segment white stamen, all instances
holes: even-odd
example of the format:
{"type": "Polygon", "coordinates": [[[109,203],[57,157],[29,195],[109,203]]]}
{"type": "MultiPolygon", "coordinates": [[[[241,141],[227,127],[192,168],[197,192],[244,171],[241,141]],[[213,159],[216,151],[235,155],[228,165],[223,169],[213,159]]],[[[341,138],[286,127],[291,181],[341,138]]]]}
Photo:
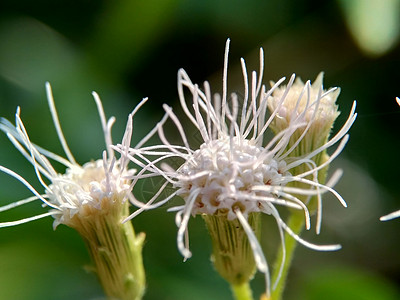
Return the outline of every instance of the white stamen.
{"type": "Polygon", "coordinates": [[[382,221],[386,221],[394,219],[400,217],[400,210],[393,212],[387,215],[380,217],[381,222],[382,221]]]}
{"type": "Polygon", "coordinates": [[[53,120],[58,136],[63,148],[66,155],[70,162],[76,164],[76,162],[67,144],[66,140],[62,131],[57,112],[55,107],[54,100],[51,87],[49,82],[46,82],[46,90],[49,107],[52,115],[53,120]]]}

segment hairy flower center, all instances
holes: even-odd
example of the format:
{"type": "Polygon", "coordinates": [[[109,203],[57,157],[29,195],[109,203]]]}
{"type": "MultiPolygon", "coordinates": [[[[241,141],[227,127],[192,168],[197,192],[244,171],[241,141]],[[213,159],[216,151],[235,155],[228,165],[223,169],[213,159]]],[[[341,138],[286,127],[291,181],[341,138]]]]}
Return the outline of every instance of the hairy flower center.
{"type": "Polygon", "coordinates": [[[129,191],[129,181],[121,178],[119,167],[114,165],[110,170],[109,166],[105,172],[103,160],[99,160],[87,163],[81,167],[72,168],[68,168],[65,174],[61,175],[53,179],[53,183],[49,187],[49,191],[46,192],[50,201],[62,209],[64,213],[59,223],[68,223],[70,218],[77,214],[83,216],[96,213],[106,206],[110,205],[116,201],[121,201],[125,198],[125,194],[129,191]]]}
{"type": "Polygon", "coordinates": [[[198,194],[192,212],[195,214],[228,214],[228,218],[232,219],[236,217],[234,211],[239,208],[244,215],[252,212],[260,211],[260,205],[261,197],[267,197],[272,195],[270,193],[253,191],[254,186],[276,185],[276,182],[282,178],[282,170],[285,166],[285,162],[279,162],[271,158],[263,147],[253,145],[252,141],[244,139],[225,137],[202,144],[198,150],[194,152],[192,159],[186,162],[179,171],[182,177],[179,183],[179,194],[183,196],[186,200],[198,194]]]}

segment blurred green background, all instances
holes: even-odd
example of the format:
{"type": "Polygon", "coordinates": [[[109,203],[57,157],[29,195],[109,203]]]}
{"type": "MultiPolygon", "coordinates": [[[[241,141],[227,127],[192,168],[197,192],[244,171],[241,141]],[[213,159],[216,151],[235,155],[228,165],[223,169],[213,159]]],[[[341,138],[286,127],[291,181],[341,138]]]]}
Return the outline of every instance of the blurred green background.
{"type": "MultiPolygon", "coordinates": [[[[325,87],[339,86],[343,89],[338,101],[342,112],[338,120],[336,129],[344,122],[353,100],[357,100],[359,117],[351,131],[351,139],[340,159],[330,169],[343,168],[345,173],[337,189],[350,205],[346,210],[333,198],[325,197],[323,226],[321,237],[309,232],[303,236],[316,243],[342,243],[343,250],[332,253],[320,253],[299,246],[284,299],[399,299],[400,267],[400,219],[384,223],[379,222],[380,216],[400,208],[399,171],[400,109],[394,99],[400,95],[400,48],[399,44],[400,18],[399,0],[315,1],[300,0],[240,1],[151,0],[147,1],[97,1],[1,0],[0,5],[0,115],[13,120],[16,107],[21,106],[23,119],[34,142],[57,153],[62,153],[51,119],[45,96],[44,81],[51,81],[63,129],[72,151],[80,163],[101,157],[104,143],[96,108],[90,93],[93,89],[100,94],[108,116],[115,115],[114,142],[120,141],[128,114],[143,97],[150,97],[150,101],[135,119],[135,140],[140,139],[162,116],[161,104],[166,102],[177,107],[176,72],[182,66],[196,83],[209,79],[214,91],[221,91],[221,72],[225,39],[231,37],[230,68],[230,91],[243,92],[240,78],[239,57],[245,56],[249,69],[258,69],[258,48],[263,45],[266,55],[265,82],[295,73],[305,80],[314,79],[320,71],[325,71],[325,87]]],[[[0,299],[30,300],[35,299],[103,299],[102,291],[94,275],[86,272],[85,267],[89,262],[83,243],[77,233],[63,225],[52,231],[52,218],[0,230],[0,299]]],[[[229,287],[214,271],[209,260],[211,246],[201,218],[192,219],[190,225],[192,258],[184,263],[176,248],[176,229],[173,215],[162,208],[138,216],[133,222],[136,230],[146,232],[147,240],[144,250],[148,288],[145,299],[231,299],[229,287]]],[[[0,135],[0,164],[15,170],[40,189],[31,166],[13,148],[5,137],[0,135]]],[[[0,204],[7,204],[30,195],[23,185],[0,173],[0,204]]],[[[271,262],[277,238],[276,226],[267,216],[263,221],[263,246],[271,262]]],[[[0,223],[45,212],[37,203],[0,214],[0,223]]],[[[263,291],[263,277],[257,274],[252,284],[257,295],[263,291]]],[[[150,193],[145,187],[158,184],[151,182],[137,187],[135,193],[150,193]]]]}

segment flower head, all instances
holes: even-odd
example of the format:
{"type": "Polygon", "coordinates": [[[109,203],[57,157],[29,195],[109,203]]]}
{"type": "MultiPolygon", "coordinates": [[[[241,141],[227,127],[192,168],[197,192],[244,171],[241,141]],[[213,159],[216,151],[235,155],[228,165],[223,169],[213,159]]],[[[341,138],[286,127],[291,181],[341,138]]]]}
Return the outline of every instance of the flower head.
{"type": "MultiPolygon", "coordinates": [[[[291,125],[291,120],[297,118],[301,115],[301,117],[309,127],[307,129],[309,138],[303,138],[301,141],[307,140],[306,150],[310,151],[319,147],[325,144],[331,130],[334,122],[340,113],[336,104],[336,100],[340,92],[340,88],[332,88],[327,91],[323,89],[323,73],[321,72],[313,83],[308,82],[305,85],[298,76],[295,81],[285,96],[282,103],[282,97],[287,89],[282,85],[276,88],[268,100],[268,107],[271,112],[277,111],[276,117],[271,124],[271,129],[277,133],[287,128],[291,125]]],[[[304,132],[301,127],[297,132],[304,132]]]]}
{"type": "MultiPolygon", "coordinates": [[[[341,175],[336,172],[326,186],[318,181],[318,171],[323,168],[340,153],[348,139],[346,134],[356,117],[353,108],[348,119],[342,129],[332,138],[313,150],[298,157],[288,157],[297,147],[290,147],[293,135],[301,128],[309,128],[311,123],[316,120],[316,115],[323,119],[330,111],[328,107],[332,100],[325,106],[326,95],[322,93],[318,79],[315,87],[308,82],[300,88],[300,93],[306,94],[307,101],[303,102],[297,98],[300,81],[294,82],[294,74],[290,79],[286,87],[279,87],[285,78],[281,79],[268,90],[262,85],[263,63],[263,52],[260,48],[260,76],[253,72],[249,81],[245,61],[241,59],[244,84],[244,98],[240,108],[238,94],[232,93],[228,101],[227,79],[229,40],[226,45],[223,75],[223,93],[212,96],[209,84],[205,81],[203,90],[193,83],[182,68],[178,73],[178,90],[181,107],[202,138],[201,146],[194,149],[190,147],[184,127],[170,106],[164,105],[166,113],[176,126],[182,139],[183,145],[172,145],[164,133],[164,118],[158,125],[159,136],[164,145],[145,147],[139,150],[130,148],[129,155],[132,160],[135,155],[149,163],[145,171],[162,176],[177,189],[172,195],[159,203],[163,203],[176,194],[184,198],[184,204],[170,209],[177,212],[176,221],[178,227],[177,244],[180,251],[186,259],[192,256],[188,246],[188,223],[191,215],[202,215],[210,225],[207,217],[219,217],[229,223],[229,230],[236,228],[243,231],[247,237],[257,268],[266,275],[267,294],[271,293],[268,264],[257,238],[256,224],[249,224],[254,214],[262,213],[273,216],[276,220],[283,245],[285,231],[303,245],[316,250],[339,250],[339,245],[318,246],[303,240],[288,227],[280,215],[278,207],[286,207],[303,211],[307,229],[310,229],[310,214],[305,202],[299,196],[313,197],[331,191],[345,207],[347,205],[342,198],[332,187],[341,175]],[[312,158],[337,142],[341,142],[334,154],[321,166],[312,162],[312,158]],[[264,135],[270,126],[278,127],[280,121],[287,123],[287,127],[277,131],[275,136],[267,142],[264,135]],[[156,163],[172,157],[182,159],[183,163],[176,170],[164,162],[159,169],[156,163]],[[284,119],[285,102],[296,107],[296,112],[284,119]],[[306,171],[295,175],[292,171],[297,165],[306,165],[306,171]],[[189,102],[184,95],[184,88],[188,89],[193,97],[189,102]],[[300,182],[304,184],[303,188],[288,186],[292,182],[300,182]],[[269,116],[267,112],[270,105],[275,107],[269,116]],[[145,156],[152,156],[160,156],[153,161],[145,156]],[[296,99],[292,104],[288,98],[296,99]]],[[[300,143],[304,136],[300,135],[296,144],[300,143]]],[[[229,254],[225,253],[223,259],[228,260],[229,254]]],[[[159,195],[165,184],[157,194],[159,195]]],[[[222,228],[216,224],[215,228],[222,228]]],[[[337,116],[336,109],[333,115],[337,116]]]]}
{"type": "MultiPolygon", "coordinates": [[[[336,104],[336,100],[340,92],[339,88],[331,88],[325,91],[322,84],[323,78],[323,73],[321,72],[313,83],[308,81],[304,84],[298,77],[288,91],[285,85],[278,86],[268,99],[268,108],[271,114],[276,113],[276,116],[272,122],[270,127],[276,135],[292,126],[292,120],[297,118],[304,121],[304,125],[296,129],[291,136],[286,147],[284,156],[286,160],[307,157],[307,162],[300,160],[292,166],[291,172],[295,174],[304,174],[306,179],[312,180],[316,176],[316,180],[321,183],[325,183],[327,171],[330,162],[340,154],[348,139],[348,135],[345,135],[356,118],[355,109],[355,101],[348,120],[337,134],[330,141],[329,139],[334,122],[340,113],[336,104]],[[327,153],[327,149],[342,138],[337,150],[330,157],[327,153]],[[309,164],[313,164],[318,172],[311,173],[309,164]]],[[[320,233],[322,218],[322,203],[321,194],[317,193],[316,197],[311,198],[317,200],[311,203],[309,195],[299,195],[298,198],[308,205],[309,211],[313,214],[316,208],[317,212],[316,234],[320,233]]],[[[294,187],[307,188],[307,183],[299,181],[289,182],[290,186],[294,187]]]]}
{"type": "Polygon", "coordinates": [[[17,109],[15,125],[5,119],[1,119],[0,129],[5,132],[10,140],[15,146],[33,166],[38,179],[45,190],[45,194],[40,194],[24,179],[19,175],[3,166],[0,167],[2,171],[20,180],[35,196],[14,203],[1,208],[3,211],[36,200],[41,200],[51,210],[44,214],[12,222],[0,223],[0,227],[13,226],[51,215],[55,219],[54,228],[61,223],[76,228],[80,222],[76,218],[86,218],[90,215],[102,213],[113,206],[121,205],[128,199],[132,188],[129,180],[136,171],[127,169],[128,160],[122,158],[117,160],[112,149],[111,128],[116,119],[113,117],[106,121],[101,102],[97,94],[93,93],[99,113],[105,138],[107,151],[103,151],[103,158],[98,160],[89,162],[81,166],[77,163],[68,146],[62,132],[55,107],[50,85],[47,82],[46,87],[49,105],[58,136],[65,152],[67,159],[32,143],[20,116],[20,108],[17,109]],[[63,174],[56,171],[50,162],[49,158],[64,165],[67,169],[63,174]]]}
{"type": "MultiPolygon", "coordinates": [[[[60,224],[64,224],[77,230],[84,240],[94,263],[96,272],[107,296],[114,299],[140,299],[144,292],[145,280],[142,259],[142,247],[144,240],[144,234],[136,235],[130,222],[122,224],[123,220],[129,215],[129,203],[132,198],[132,177],[136,171],[127,167],[129,161],[123,156],[117,160],[112,149],[111,127],[115,121],[114,117],[106,120],[102,105],[98,95],[93,93],[100,117],[106,144],[102,159],[85,163],[81,165],[77,163],[68,146],[62,132],[55,106],[50,85],[46,83],[46,88],[49,106],[58,136],[67,158],[60,156],[32,143],[20,116],[20,108],[17,109],[15,125],[5,119],[1,119],[0,129],[5,132],[12,143],[33,166],[38,179],[45,191],[40,193],[20,175],[1,165],[0,170],[21,181],[35,196],[1,207],[0,212],[37,200],[42,201],[44,206],[49,208],[49,212],[15,221],[0,223],[0,227],[13,226],[49,216],[54,218],[53,225],[54,229],[60,224]],[[58,173],[49,161],[51,160],[60,163],[66,167],[65,173],[58,173]]],[[[132,127],[128,126],[122,144],[129,147],[132,127]]],[[[137,111],[148,99],[141,101],[129,116],[130,121],[137,111]]]]}

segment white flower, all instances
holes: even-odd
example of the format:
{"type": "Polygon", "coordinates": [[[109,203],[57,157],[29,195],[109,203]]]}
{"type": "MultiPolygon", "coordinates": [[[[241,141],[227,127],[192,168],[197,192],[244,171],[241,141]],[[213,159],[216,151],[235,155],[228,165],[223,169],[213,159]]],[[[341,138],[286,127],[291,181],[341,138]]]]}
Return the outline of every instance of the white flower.
{"type": "MultiPolygon", "coordinates": [[[[60,141],[67,158],[62,157],[32,143],[25,128],[20,116],[20,108],[17,109],[15,125],[2,118],[0,122],[0,129],[5,132],[12,143],[33,166],[38,179],[45,191],[41,194],[21,176],[4,166],[0,166],[0,171],[4,172],[15,178],[25,185],[35,196],[0,207],[0,211],[8,210],[27,203],[38,200],[43,202],[43,206],[49,208],[49,212],[15,221],[0,223],[0,227],[13,226],[49,216],[54,218],[53,226],[54,230],[60,224],[64,224],[75,229],[82,237],[87,247],[93,263],[95,272],[108,298],[117,299],[141,299],[145,290],[145,277],[142,259],[142,249],[145,236],[142,232],[136,236],[131,222],[125,223],[121,222],[129,216],[129,202],[136,202],[131,192],[133,187],[132,180],[136,170],[127,168],[129,160],[124,156],[117,160],[112,149],[111,128],[115,121],[115,117],[106,120],[101,102],[97,94],[93,92],[94,99],[99,113],[106,144],[106,148],[101,159],[81,165],[77,163],[68,147],[61,128],[55,107],[50,85],[46,83],[47,98],[56,130],[60,141]],[[67,167],[65,173],[59,173],[53,168],[50,159],[67,167]]],[[[141,101],[129,116],[128,123],[122,142],[122,149],[128,149],[131,141],[132,131],[132,118],[138,110],[147,100],[147,98],[141,101]]],[[[152,135],[148,135],[143,142],[152,135]]]]}
{"type": "MultiPolygon", "coordinates": [[[[20,175],[1,165],[0,170],[16,178],[32,192],[35,196],[15,202],[0,208],[1,212],[37,200],[42,201],[44,206],[50,207],[49,211],[43,214],[22,219],[16,221],[0,223],[0,227],[6,227],[24,223],[49,216],[55,219],[52,227],[56,228],[60,223],[78,229],[81,219],[94,214],[108,213],[112,206],[121,206],[131,195],[132,186],[130,179],[136,170],[127,170],[128,160],[124,158],[116,159],[112,149],[111,128],[115,121],[115,117],[106,120],[101,102],[97,94],[93,93],[100,117],[105,139],[107,151],[103,151],[103,158],[96,161],[89,162],[81,166],[77,163],[68,147],[61,128],[55,106],[50,85],[46,82],[46,88],[49,105],[57,133],[67,158],[60,156],[32,143],[25,128],[20,116],[20,108],[17,109],[15,125],[5,119],[1,119],[0,129],[5,132],[13,144],[33,166],[39,181],[46,191],[42,195],[20,175]],[[64,174],[58,173],[50,163],[49,159],[60,163],[67,168],[64,174]]],[[[135,109],[130,116],[130,120],[139,108],[148,99],[144,99],[135,109]]],[[[125,137],[122,144],[130,145],[130,138],[125,137]]],[[[132,129],[127,127],[127,131],[132,129]]]]}
{"type": "MultiPolygon", "coordinates": [[[[324,101],[320,91],[317,98],[304,102],[297,101],[294,105],[299,109],[286,121],[289,125],[268,142],[265,141],[265,133],[273,121],[283,117],[283,104],[295,87],[293,74],[286,88],[282,89],[277,88],[286,78],[281,79],[268,90],[262,85],[263,63],[263,51],[260,49],[260,77],[253,71],[249,85],[245,61],[241,59],[244,82],[244,101],[240,109],[238,94],[232,93],[228,102],[227,79],[229,39],[226,46],[223,75],[223,93],[212,96],[208,82],[204,82],[204,91],[194,84],[182,68],[178,73],[178,91],[182,109],[201,135],[202,143],[198,149],[191,149],[184,127],[169,106],[164,105],[165,112],[175,124],[183,141],[183,146],[172,145],[166,137],[164,131],[165,117],[157,126],[163,145],[129,149],[128,157],[136,163],[141,160],[144,167],[142,173],[148,172],[148,176],[160,175],[166,179],[166,184],[162,186],[153,199],[142,208],[151,208],[163,204],[175,195],[180,195],[184,200],[185,204],[169,209],[176,212],[176,223],[178,227],[177,242],[178,247],[185,259],[190,257],[187,232],[190,216],[199,214],[214,215],[226,215],[228,220],[239,220],[250,242],[257,268],[266,275],[267,296],[270,294],[270,280],[267,262],[259,243],[247,219],[250,213],[263,213],[273,216],[277,223],[284,246],[284,230],[302,244],[312,249],[326,251],[339,249],[341,245],[331,245],[321,246],[312,244],[300,238],[286,225],[277,208],[279,206],[303,210],[307,229],[311,228],[308,207],[297,196],[319,196],[328,191],[335,195],[345,207],[345,201],[332,187],[340,176],[340,172],[336,172],[325,186],[318,182],[318,171],[327,166],[342,150],[348,139],[347,132],[356,118],[354,105],[346,122],[337,134],[315,150],[300,157],[287,157],[295,148],[286,149],[292,136],[298,128],[307,128],[315,117],[314,111],[324,101]],[[318,166],[313,162],[312,158],[338,142],[341,142],[330,159],[318,166]],[[151,204],[166,186],[169,181],[177,190],[167,198],[151,206],[151,204]],[[168,158],[178,158],[184,161],[176,170],[165,163],[159,169],[156,164],[168,158]],[[275,109],[268,118],[267,114],[268,102],[273,93],[279,94],[275,109]],[[291,174],[291,169],[304,164],[308,170],[300,174],[291,174]],[[184,94],[184,88],[188,88],[194,98],[189,105],[184,94]],[[290,182],[300,182],[305,184],[308,188],[298,188],[286,186],[290,182]],[[147,156],[159,156],[154,161],[147,156]]],[[[308,81],[301,92],[311,99],[314,90],[308,81]]],[[[123,145],[115,147],[122,153],[123,145]]],[[[304,137],[300,136],[298,142],[304,137]]]]}
{"type": "MultiPolygon", "coordinates": [[[[291,157],[300,157],[306,154],[311,158],[310,162],[318,166],[322,165],[326,166],[324,170],[319,169],[318,178],[319,182],[325,182],[327,167],[332,160],[339,154],[342,148],[340,146],[331,159],[326,153],[327,144],[334,122],[340,113],[336,104],[336,100],[340,92],[339,88],[331,88],[328,90],[324,90],[323,85],[323,75],[322,71],[311,85],[309,80],[305,85],[298,77],[294,82],[290,89],[283,85],[276,88],[268,99],[268,108],[271,113],[276,112],[276,116],[271,123],[270,127],[276,134],[291,127],[294,119],[303,120],[306,125],[300,127],[293,132],[288,143],[285,155],[287,160],[291,157]],[[312,153],[315,155],[311,156],[307,153],[312,153]]],[[[317,207],[318,211],[317,215],[316,234],[320,233],[322,218],[322,204],[320,195],[317,195],[317,207]]],[[[309,167],[304,163],[296,166],[296,173],[302,173],[307,172],[309,167]]],[[[302,183],[297,182],[291,185],[300,186],[306,186],[302,183]]],[[[302,201],[308,204],[309,198],[307,198],[302,201]]],[[[349,130],[345,126],[341,129],[346,131],[349,130]]],[[[342,147],[347,142],[342,142],[342,147]]]]}
{"type": "MultiPolygon", "coordinates": [[[[304,84],[298,76],[295,81],[285,96],[282,103],[282,97],[287,90],[286,86],[281,86],[276,88],[268,100],[268,107],[271,112],[277,110],[276,118],[272,121],[271,127],[275,132],[279,132],[285,129],[291,125],[291,120],[300,117],[304,120],[309,127],[307,131],[308,138],[302,139],[307,141],[306,150],[310,151],[318,148],[325,144],[334,122],[340,113],[336,104],[336,100],[340,92],[340,88],[332,88],[327,91],[323,89],[323,73],[321,72],[313,83],[304,84]]],[[[303,131],[301,128],[298,130],[302,135],[303,131]]]]}

